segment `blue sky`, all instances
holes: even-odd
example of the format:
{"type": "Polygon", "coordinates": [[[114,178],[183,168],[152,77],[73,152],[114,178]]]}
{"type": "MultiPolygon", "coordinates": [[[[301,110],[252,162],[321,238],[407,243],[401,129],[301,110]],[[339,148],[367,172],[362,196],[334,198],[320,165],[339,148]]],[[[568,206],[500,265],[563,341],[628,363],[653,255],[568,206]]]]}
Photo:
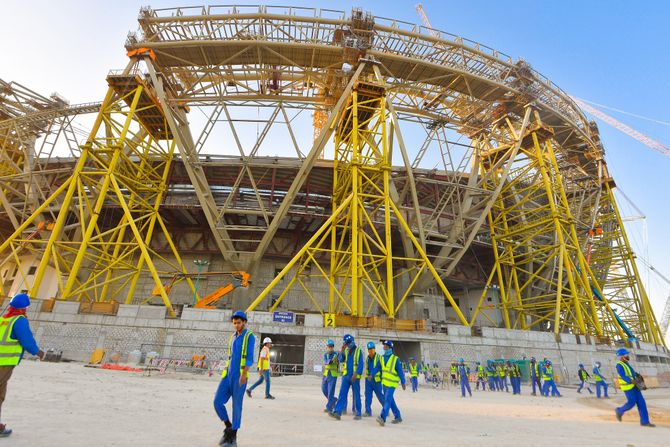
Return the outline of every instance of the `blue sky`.
{"type": "MultiPolygon", "coordinates": [[[[598,103],[670,122],[670,101],[668,43],[670,39],[670,2],[588,1],[565,0],[558,2],[522,1],[506,2],[425,0],[423,5],[434,27],[474,40],[526,61],[571,94],[598,103]]],[[[122,67],[126,61],[123,45],[127,32],[137,28],[136,19],[139,9],[146,1],[118,0],[114,2],[69,0],[53,1],[2,0],[4,21],[0,31],[0,39],[3,56],[0,65],[0,77],[6,80],[15,80],[43,93],[57,91],[75,103],[101,100],[106,88],[104,78],[110,69],[122,67]]],[[[667,229],[670,222],[670,158],[657,153],[607,125],[599,123],[606,149],[608,164],[618,184],[647,217],[649,260],[659,270],[670,278],[670,240],[667,229]]],[[[273,3],[347,10],[354,6],[360,6],[376,15],[419,23],[413,1],[319,1],[284,0],[273,3]]],[[[666,145],[670,145],[670,128],[612,112],[613,116],[666,145]]],[[[651,300],[659,319],[670,288],[651,274],[651,300]]],[[[633,223],[629,231],[637,252],[642,254],[645,250],[642,240],[642,223],[633,223]]],[[[185,6],[186,2],[152,2],[153,7],[185,6]]],[[[636,214],[629,205],[621,204],[625,214],[636,214]]]]}

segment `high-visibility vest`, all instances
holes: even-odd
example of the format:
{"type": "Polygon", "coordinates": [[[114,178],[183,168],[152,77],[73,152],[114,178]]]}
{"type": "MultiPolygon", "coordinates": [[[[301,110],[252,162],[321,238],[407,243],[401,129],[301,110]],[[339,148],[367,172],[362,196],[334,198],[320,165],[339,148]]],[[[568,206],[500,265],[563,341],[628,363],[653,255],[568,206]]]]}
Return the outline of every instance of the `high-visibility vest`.
{"type": "Polygon", "coordinates": [[[498,373],[499,377],[505,377],[505,368],[503,367],[499,367],[498,369],[498,373]]]}
{"type": "Polygon", "coordinates": [[[339,369],[339,363],[336,352],[332,354],[335,361],[328,365],[328,355],[331,354],[327,352],[324,356],[324,371],[323,376],[328,376],[329,373],[333,377],[337,377],[339,369]]]}
{"type": "MultiPolygon", "coordinates": [[[[352,377],[354,373],[355,375],[358,368],[359,360],[360,355],[361,351],[360,347],[357,346],[354,351],[353,370],[352,377]]],[[[348,373],[348,363],[349,349],[345,349],[345,355],[342,373],[343,376],[346,376],[348,373]]]]}
{"type": "Polygon", "coordinates": [[[24,316],[20,315],[8,318],[0,318],[0,366],[17,366],[23,352],[23,348],[17,339],[11,337],[12,330],[15,323],[19,318],[25,318],[24,316]]]}
{"type": "MultiPolygon", "coordinates": [[[[622,391],[627,391],[633,389],[636,385],[633,383],[627,383],[623,378],[619,377],[619,384],[622,391]]],[[[617,364],[622,366],[624,370],[625,376],[632,380],[633,378],[632,370],[627,363],[620,361],[617,364]]]]}
{"type": "Polygon", "coordinates": [[[269,361],[270,355],[270,351],[268,347],[264,346],[261,351],[258,362],[258,370],[268,370],[270,365],[269,361]]]}
{"type": "Polygon", "coordinates": [[[551,366],[545,366],[543,373],[542,379],[545,380],[553,380],[553,367],[551,366]]]}
{"type": "MultiPolygon", "coordinates": [[[[375,352],[373,359],[372,358],[373,364],[373,368],[377,368],[377,366],[379,363],[381,356],[380,354],[376,353],[375,352]]],[[[377,371],[373,377],[375,382],[380,382],[381,380],[381,371],[377,371]]],[[[368,365],[369,355],[367,359],[366,357],[366,369],[368,369],[366,376],[371,374],[368,368],[368,365]]]]}
{"type": "MultiPolygon", "coordinates": [[[[244,367],[246,366],[247,354],[248,340],[252,333],[251,331],[247,330],[244,336],[242,344],[241,356],[240,363],[240,377],[244,372],[244,367]]],[[[221,377],[224,378],[227,376],[229,367],[231,363],[232,347],[234,339],[234,333],[230,338],[229,346],[228,351],[228,360],[227,360],[223,371],[221,377]]],[[[246,375],[248,378],[248,370],[246,375]]]]}
{"type": "Polygon", "coordinates": [[[450,372],[452,375],[456,375],[457,371],[457,369],[455,365],[452,365],[450,368],[450,372]]]}
{"type": "Polygon", "coordinates": [[[599,382],[604,380],[601,375],[601,374],[598,367],[597,369],[597,367],[593,369],[594,378],[595,382],[599,382]]]}
{"type": "Polygon", "coordinates": [[[477,376],[481,378],[485,377],[484,376],[484,367],[482,365],[478,365],[477,368],[477,376]]]}
{"type": "Polygon", "coordinates": [[[382,370],[382,385],[388,387],[397,388],[400,378],[397,373],[396,368],[398,357],[391,353],[391,355],[386,362],[383,356],[380,358],[382,370]]]}
{"type": "Polygon", "coordinates": [[[532,364],[532,371],[534,371],[536,377],[540,377],[540,373],[539,366],[537,363],[533,363],[535,364],[532,364]]]}
{"type": "Polygon", "coordinates": [[[410,362],[409,366],[410,372],[410,377],[418,377],[418,365],[414,364],[413,366],[410,362]]]}
{"type": "Polygon", "coordinates": [[[495,369],[493,367],[489,366],[486,369],[487,376],[491,377],[495,375],[495,369]]]}
{"type": "Polygon", "coordinates": [[[522,376],[520,366],[517,364],[514,365],[514,366],[516,377],[519,378],[522,376]]]}

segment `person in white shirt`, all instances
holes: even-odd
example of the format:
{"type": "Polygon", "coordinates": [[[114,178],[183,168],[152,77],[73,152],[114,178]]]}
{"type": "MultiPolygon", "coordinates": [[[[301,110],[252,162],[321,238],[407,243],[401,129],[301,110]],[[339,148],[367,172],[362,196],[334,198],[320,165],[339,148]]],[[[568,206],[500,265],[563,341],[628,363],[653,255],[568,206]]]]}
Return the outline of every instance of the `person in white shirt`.
{"type": "Polygon", "coordinates": [[[247,396],[251,399],[253,390],[262,383],[265,382],[265,399],[275,399],[275,397],[270,394],[270,379],[271,375],[270,358],[270,349],[272,346],[272,341],[268,336],[263,341],[263,346],[260,353],[258,363],[258,369],[260,376],[258,380],[249,388],[246,391],[247,396]]]}

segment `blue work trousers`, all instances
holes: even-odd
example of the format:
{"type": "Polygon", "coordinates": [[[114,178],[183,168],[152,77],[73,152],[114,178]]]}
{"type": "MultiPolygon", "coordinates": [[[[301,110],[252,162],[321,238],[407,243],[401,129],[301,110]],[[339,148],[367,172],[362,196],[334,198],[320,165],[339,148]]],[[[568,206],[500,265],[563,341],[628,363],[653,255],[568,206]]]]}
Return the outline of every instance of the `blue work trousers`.
{"type": "Polygon", "coordinates": [[[326,400],[326,410],[330,411],[334,410],[337,399],[335,394],[337,381],[337,376],[334,377],[329,374],[328,376],[323,376],[322,381],[322,392],[326,400]]]}
{"type": "Polygon", "coordinates": [[[561,395],[553,379],[549,379],[551,380],[544,380],[543,389],[543,394],[545,397],[549,397],[549,393],[551,392],[552,397],[556,396],[560,397],[561,395]]]}
{"type": "Polygon", "coordinates": [[[340,415],[347,409],[347,396],[350,388],[353,392],[353,408],[355,416],[361,416],[361,404],[360,383],[360,379],[352,379],[352,376],[343,376],[336,406],[334,412],[340,415]]]}
{"type": "Polygon", "coordinates": [[[543,395],[543,392],[541,384],[540,379],[538,376],[534,375],[531,376],[532,390],[532,394],[536,395],[536,389],[541,393],[539,394],[543,395]]]}
{"type": "Polygon", "coordinates": [[[246,382],[243,386],[239,384],[239,375],[228,374],[225,378],[222,378],[217,389],[213,402],[215,410],[221,421],[231,421],[225,406],[232,396],[232,429],[236,430],[240,428],[242,415],[242,409],[246,386],[246,382]]]}
{"type": "Polygon", "coordinates": [[[365,415],[372,415],[372,411],[371,406],[373,398],[373,393],[376,397],[382,407],[384,403],[383,395],[382,386],[381,382],[366,379],[364,389],[365,387],[365,415]]]}
{"type": "Polygon", "coordinates": [[[640,423],[643,425],[649,424],[649,418],[646,403],[641,391],[636,387],[632,388],[632,389],[624,391],[627,401],[622,407],[616,408],[616,412],[620,415],[622,415],[627,411],[631,409],[637,405],[638,410],[640,417],[640,423]]]}
{"type": "Polygon", "coordinates": [[[478,375],[476,384],[476,388],[478,391],[481,383],[482,389],[482,390],[486,391],[486,383],[483,377],[479,377],[478,375]]]}
{"type": "Polygon", "coordinates": [[[608,383],[603,380],[599,381],[596,381],[596,394],[597,398],[601,398],[601,388],[603,389],[604,393],[604,397],[607,398],[608,396],[608,383]]]}
{"type": "Polygon", "coordinates": [[[489,388],[490,391],[495,391],[496,387],[495,381],[495,377],[493,376],[488,376],[489,388]]]}
{"type": "Polygon", "coordinates": [[[578,387],[577,392],[580,393],[583,388],[586,387],[587,391],[588,389],[589,394],[592,394],[593,392],[590,386],[586,381],[582,380],[580,380],[580,383],[578,387]]]}
{"type": "Polygon", "coordinates": [[[471,397],[472,395],[472,394],[469,382],[467,379],[461,379],[460,382],[461,391],[462,397],[466,397],[465,396],[466,389],[469,394],[471,397]]]}
{"type": "Polygon", "coordinates": [[[391,387],[383,386],[384,403],[380,417],[385,422],[390,410],[393,414],[395,419],[401,419],[401,415],[394,398],[394,394],[397,388],[391,387]]]}
{"type": "Polygon", "coordinates": [[[264,382],[265,382],[265,395],[266,397],[270,396],[270,378],[271,376],[269,368],[268,370],[264,370],[261,374],[259,378],[249,389],[250,393],[251,392],[258,386],[264,382]]]}
{"type": "Polygon", "coordinates": [[[413,393],[418,391],[418,377],[410,377],[410,379],[413,393]]]}

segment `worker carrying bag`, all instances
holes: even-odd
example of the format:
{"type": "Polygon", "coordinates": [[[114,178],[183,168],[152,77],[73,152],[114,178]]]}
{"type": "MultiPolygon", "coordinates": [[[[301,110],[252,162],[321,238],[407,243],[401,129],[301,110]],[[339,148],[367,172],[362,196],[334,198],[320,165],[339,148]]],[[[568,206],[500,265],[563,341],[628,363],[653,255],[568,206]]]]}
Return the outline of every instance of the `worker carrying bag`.
{"type": "Polygon", "coordinates": [[[637,388],[642,391],[647,389],[643,376],[638,373],[637,372],[634,379],[634,383],[637,388]]]}

